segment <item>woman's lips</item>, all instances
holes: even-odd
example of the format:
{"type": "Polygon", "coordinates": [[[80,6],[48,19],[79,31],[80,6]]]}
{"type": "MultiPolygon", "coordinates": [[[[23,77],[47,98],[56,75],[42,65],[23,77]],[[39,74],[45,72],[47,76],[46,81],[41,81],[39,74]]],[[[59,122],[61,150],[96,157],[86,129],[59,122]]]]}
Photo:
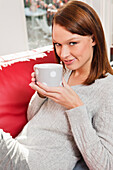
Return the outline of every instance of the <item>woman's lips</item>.
{"type": "Polygon", "coordinates": [[[64,62],[64,64],[68,65],[72,64],[75,60],[75,58],[70,60],[66,60],[62,61],[64,62]]]}

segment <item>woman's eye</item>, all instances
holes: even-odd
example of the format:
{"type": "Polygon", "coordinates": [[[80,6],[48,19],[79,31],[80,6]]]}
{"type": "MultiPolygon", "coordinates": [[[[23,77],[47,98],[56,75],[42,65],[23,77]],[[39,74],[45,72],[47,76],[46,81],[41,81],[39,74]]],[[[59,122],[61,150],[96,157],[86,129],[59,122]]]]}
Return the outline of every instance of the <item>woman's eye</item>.
{"type": "Polygon", "coordinates": [[[77,44],[77,42],[70,42],[69,44],[72,46],[73,45],[77,44]]]}

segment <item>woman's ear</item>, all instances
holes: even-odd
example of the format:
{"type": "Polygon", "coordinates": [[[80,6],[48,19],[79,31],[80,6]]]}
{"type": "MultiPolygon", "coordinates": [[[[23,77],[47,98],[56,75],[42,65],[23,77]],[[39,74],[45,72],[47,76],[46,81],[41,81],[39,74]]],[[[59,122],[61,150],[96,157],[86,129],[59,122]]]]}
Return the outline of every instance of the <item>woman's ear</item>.
{"type": "Polygon", "coordinates": [[[92,40],[92,46],[95,46],[96,44],[95,38],[94,35],[91,36],[92,40]]]}

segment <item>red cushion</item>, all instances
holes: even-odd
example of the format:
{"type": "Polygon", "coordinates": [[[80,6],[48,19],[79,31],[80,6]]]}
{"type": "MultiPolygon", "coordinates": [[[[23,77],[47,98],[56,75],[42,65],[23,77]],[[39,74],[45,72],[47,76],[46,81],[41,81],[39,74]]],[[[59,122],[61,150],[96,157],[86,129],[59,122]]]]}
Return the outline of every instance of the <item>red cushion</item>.
{"type": "Polygon", "coordinates": [[[9,132],[13,137],[16,137],[18,133],[22,130],[23,126],[27,123],[26,114],[28,104],[31,97],[34,92],[29,86],[29,84],[31,80],[31,73],[33,70],[33,65],[39,63],[56,63],[53,51],[49,52],[51,53],[47,53],[47,56],[43,58],[38,58],[35,60],[26,61],[22,62],[18,62],[6,67],[3,67],[1,71],[0,69],[0,128],[2,128],[5,132],[9,132]]]}

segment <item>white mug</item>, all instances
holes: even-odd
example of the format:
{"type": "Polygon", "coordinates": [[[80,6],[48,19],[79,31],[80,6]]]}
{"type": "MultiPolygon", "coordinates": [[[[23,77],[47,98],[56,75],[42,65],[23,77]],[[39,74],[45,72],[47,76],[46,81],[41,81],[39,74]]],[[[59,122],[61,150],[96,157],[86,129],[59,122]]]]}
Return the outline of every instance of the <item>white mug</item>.
{"type": "Polygon", "coordinates": [[[45,64],[36,64],[34,65],[34,69],[36,76],[36,81],[40,82],[50,87],[53,87],[62,86],[62,82],[63,70],[63,66],[61,64],[47,63],[45,64]]]}

